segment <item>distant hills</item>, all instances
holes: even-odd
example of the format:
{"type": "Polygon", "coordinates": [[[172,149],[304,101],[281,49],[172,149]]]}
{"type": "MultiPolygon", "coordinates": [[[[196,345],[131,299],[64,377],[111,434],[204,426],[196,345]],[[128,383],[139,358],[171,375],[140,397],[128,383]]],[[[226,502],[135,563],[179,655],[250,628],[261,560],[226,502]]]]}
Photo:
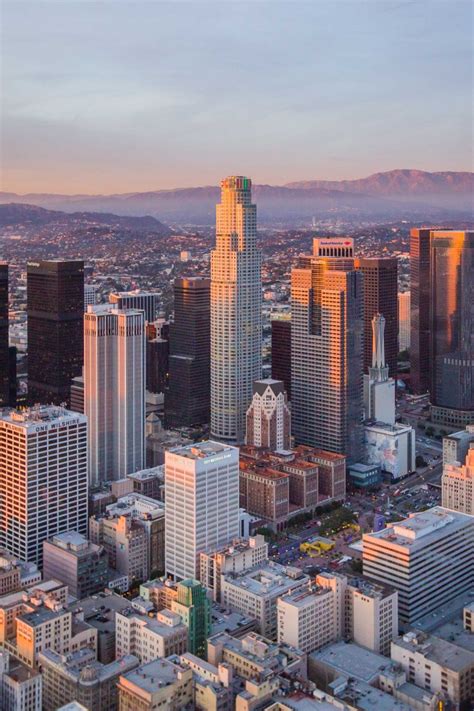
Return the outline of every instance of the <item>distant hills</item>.
{"type": "Polygon", "coordinates": [[[85,228],[93,225],[113,228],[117,227],[138,232],[155,232],[161,236],[167,236],[171,234],[172,230],[154,217],[150,216],[122,216],[101,212],[79,212],[67,213],[62,211],[45,209],[36,205],[10,202],[5,204],[0,204],[0,227],[15,227],[22,226],[27,228],[51,226],[58,228],[63,227],[68,230],[85,228]]]}
{"type": "MultiPolygon", "coordinates": [[[[255,185],[253,193],[258,206],[259,219],[264,222],[272,222],[309,219],[313,216],[326,217],[335,213],[358,218],[453,216],[469,218],[473,215],[474,172],[429,172],[405,169],[373,174],[368,177],[354,180],[334,181],[318,180],[295,182],[281,186],[255,185]]],[[[215,205],[219,198],[219,188],[215,186],[108,195],[77,195],[0,193],[0,203],[19,203],[72,213],[92,212],[97,220],[99,213],[115,213],[106,215],[107,220],[115,216],[149,216],[142,219],[150,220],[157,217],[166,222],[177,223],[212,224],[215,218],[215,205]]]]}

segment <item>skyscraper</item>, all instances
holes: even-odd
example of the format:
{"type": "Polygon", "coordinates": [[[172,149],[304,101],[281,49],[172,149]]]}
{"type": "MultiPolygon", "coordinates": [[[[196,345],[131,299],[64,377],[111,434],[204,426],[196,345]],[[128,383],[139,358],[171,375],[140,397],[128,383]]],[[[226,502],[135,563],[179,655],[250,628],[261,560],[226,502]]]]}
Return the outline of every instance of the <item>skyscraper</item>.
{"type": "Polygon", "coordinates": [[[358,257],[355,261],[355,267],[364,274],[364,374],[366,374],[372,362],[372,319],[377,314],[383,314],[385,321],[385,355],[390,377],[396,378],[397,372],[398,337],[398,264],[396,258],[378,258],[358,257]]]}
{"type": "Polygon", "coordinates": [[[111,293],[109,296],[109,302],[121,310],[131,309],[138,310],[143,310],[145,313],[145,321],[152,323],[155,319],[159,301],[159,294],[151,292],[146,292],[139,289],[127,292],[111,293]]]}
{"type": "Polygon", "coordinates": [[[431,361],[430,380],[431,417],[436,424],[451,426],[466,426],[474,421],[474,232],[434,230],[431,234],[430,245],[430,357],[431,361]]]}
{"type": "Polygon", "coordinates": [[[399,326],[398,343],[399,352],[400,351],[410,350],[411,324],[410,301],[410,291],[407,291],[398,293],[399,326]]]}
{"type": "Polygon", "coordinates": [[[8,405],[10,397],[9,388],[9,329],[8,306],[9,302],[8,297],[8,265],[5,263],[0,263],[0,407],[8,405]]]}
{"type": "Polygon", "coordinates": [[[88,516],[87,443],[87,421],[84,415],[71,412],[59,407],[43,406],[20,411],[11,410],[0,417],[0,546],[20,559],[41,565],[44,541],[59,533],[71,530],[86,535],[88,516]]]}
{"type": "Polygon", "coordinates": [[[165,418],[168,427],[178,427],[209,423],[210,407],[210,283],[209,279],[194,277],[176,279],[174,285],[174,320],[170,327],[169,385],[165,395],[165,418]]]}
{"type": "Polygon", "coordinates": [[[146,388],[149,392],[160,396],[161,401],[163,402],[169,378],[169,331],[170,323],[163,318],[161,318],[146,324],[146,388]]]}
{"type": "Polygon", "coordinates": [[[145,440],[145,327],[143,310],[118,310],[109,305],[89,306],[84,316],[84,365],[85,411],[89,425],[89,473],[91,485],[104,480],[119,479],[144,468],[145,440]]]}
{"type": "Polygon", "coordinates": [[[291,317],[288,313],[277,317],[273,317],[271,321],[271,368],[272,378],[276,380],[282,380],[289,400],[291,400],[291,317]]]}
{"type": "Polygon", "coordinates": [[[251,180],[245,177],[233,176],[221,181],[221,202],[216,209],[216,244],[211,256],[211,434],[215,439],[231,442],[243,442],[245,434],[245,416],[252,397],[253,381],[261,378],[261,345],[262,341],[261,324],[261,253],[257,248],[256,207],[251,201],[251,180]]]}
{"type": "Polygon", "coordinates": [[[362,453],[363,431],[363,275],[354,269],[353,240],[346,238],[314,239],[313,255],[300,258],[300,264],[292,270],[292,427],[296,442],[347,455],[350,461],[359,461],[362,453]]]}
{"type": "Polygon", "coordinates": [[[372,363],[368,373],[364,377],[365,418],[387,424],[395,424],[395,383],[393,378],[389,378],[389,369],[385,357],[384,341],[385,319],[382,314],[376,314],[372,320],[373,345],[372,350],[372,363]]]}
{"type": "Polygon", "coordinates": [[[69,403],[71,379],[81,374],[83,359],[84,272],[84,265],[82,261],[53,260],[29,262],[27,266],[28,362],[28,396],[31,403],[69,403]]]}
{"type": "Polygon", "coordinates": [[[272,450],[289,450],[291,445],[291,417],[283,382],[269,378],[255,381],[253,386],[254,392],[251,404],[247,412],[246,444],[251,446],[262,447],[272,450]]]}
{"type": "Polygon", "coordinates": [[[410,230],[410,274],[411,310],[410,381],[413,391],[418,394],[426,393],[429,389],[430,379],[430,289],[430,227],[410,230]]]}
{"type": "Polygon", "coordinates": [[[199,569],[199,553],[216,549],[228,543],[239,536],[239,450],[228,445],[207,441],[170,450],[165,453],[165,561],[166,573],[179,580],[198,577],[199,569]]]}

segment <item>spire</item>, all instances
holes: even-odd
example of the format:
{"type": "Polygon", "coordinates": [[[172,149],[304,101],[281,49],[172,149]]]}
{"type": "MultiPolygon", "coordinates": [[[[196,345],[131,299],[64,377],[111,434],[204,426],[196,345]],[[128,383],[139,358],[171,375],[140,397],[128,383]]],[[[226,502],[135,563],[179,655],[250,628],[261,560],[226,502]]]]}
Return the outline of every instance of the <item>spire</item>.
{"type": "Polygon", "coordinates": [[[385,317],[381,314],[375,314],[372,320],[372,332],[373,336],[372,345],[372,366],[369,370],[370,377],[375,381],[382,382],[386,381],[388,378],[388,367],[385,362],[384,336],[385,326],[385,317]]]}

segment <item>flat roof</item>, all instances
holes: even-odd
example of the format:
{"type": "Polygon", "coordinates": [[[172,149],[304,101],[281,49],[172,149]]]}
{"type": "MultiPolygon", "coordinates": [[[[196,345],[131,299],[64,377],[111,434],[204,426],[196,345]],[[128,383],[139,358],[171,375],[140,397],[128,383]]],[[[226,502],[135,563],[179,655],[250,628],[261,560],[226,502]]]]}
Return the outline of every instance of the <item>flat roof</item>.
{"type": "Polygon", "coordinates": [[[173,663],[165,659],[156,659],[156,660],[140,666],[124,675],[125,679],[145,691],[151,694],[164,687],[173,684],[177,679],[179,674],[190,669],[179,664],[173,663]]]}
{"type": "Polygon", "coordinates": [[[474,666],[474,653],[446,640],[433,635],[427,635],[419,631],[412,631],[396,639],[393,643],[394,644],[408,651],[422,654],[425,658],[453,671],[459,672],[469,666],[474,666]]]}
{"type": "Polygon", "coordinates": [[[391,660],[388,658],[364,648],[354,643],[337,642],[326,647],[319,651],[314,652],[309,655],[308,659],[323,663],[332,667],[339,672],[345,677],[353,677],[361,681],[369,683],[382,671],[388,669],[391,665],[391,660]]]}
{"type": "Polygon", "coordinates": [[[309,577],[297,568],[293,568],[289,566],[285,566],[271,562],[266,565],[259,564],[244,572],[236,575],[231,573],[224,575],[224,579],[228,584],[248,591],[257,595],[263,595],[279,596],[288,592],[291,588],[309,582],[309,577]]]}
{"type": "Polygon", "coordinates": [[[60,406],[55,406],[51,405],[45,406],[34,406],[23,410],[7,409],[0,411],[0,423],[2,422],[29,430],[42,425],[47,425],[46,429],[51,429],[47,426],[56,425],[67,424],[76,420],[79,422],[86,422],[86,415],[68,410],[60,406]]]}
{"type": "Polygon", "coordinates": [[[207,459],[226,452],[233,452],[239,450],[235,447],[210,440],[182,446],[171,449],[170,453],[194,460],[200,460],[207,459]]]}

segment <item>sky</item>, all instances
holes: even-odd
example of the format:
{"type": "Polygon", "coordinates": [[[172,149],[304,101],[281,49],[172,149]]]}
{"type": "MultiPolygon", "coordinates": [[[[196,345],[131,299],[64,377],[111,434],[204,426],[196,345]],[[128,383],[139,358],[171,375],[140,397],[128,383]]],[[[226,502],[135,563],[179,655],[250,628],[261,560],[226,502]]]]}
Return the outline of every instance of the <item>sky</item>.
{"type": "Polygon", "coordinates": [[[472,4],[470,0],[272,0],[168,1],[2,0],[0,50],[3,103],[0,143],[1,189],[14,192],[115,193],[216,184],[225,174],[248,174],[256,183],[281,184],[295,180],[354,178],[397,168],[432,170],[472,170],[472,4]]]}

